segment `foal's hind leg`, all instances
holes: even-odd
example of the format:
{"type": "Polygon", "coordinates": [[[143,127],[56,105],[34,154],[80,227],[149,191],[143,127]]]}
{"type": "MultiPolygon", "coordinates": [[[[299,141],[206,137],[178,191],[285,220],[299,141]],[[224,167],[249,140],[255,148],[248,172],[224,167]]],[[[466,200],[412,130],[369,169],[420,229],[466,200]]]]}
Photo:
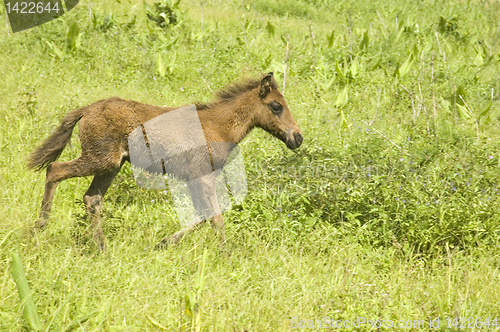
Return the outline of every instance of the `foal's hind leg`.
{"type": "Polygon", "coordinates": [[[103,174],[94,176],[94,178],[89,188],[83,197],[83,201],[86,205],[87,213],[93,229],[93,239],[101,251],[105,251],[107,249],[103,232],[101,220],[101,210],[103,203],[103,198],[107,191],[113,180],[120,170],[120,167],[116,168],[103,174]]]}
{"type": "Polygon", "coordinates": [[[49,216],[53,201],[53,197],[58,184],[62,181],[69,178],[92,175],[92,172],[85,161],[80,158],[79,158],[66,162],[53,162],[48,165],[46,175],[45,190],[42,202],[41,210],[39,218],[35,224],[35,228],[42,229],[47,225],[49,216]]]}

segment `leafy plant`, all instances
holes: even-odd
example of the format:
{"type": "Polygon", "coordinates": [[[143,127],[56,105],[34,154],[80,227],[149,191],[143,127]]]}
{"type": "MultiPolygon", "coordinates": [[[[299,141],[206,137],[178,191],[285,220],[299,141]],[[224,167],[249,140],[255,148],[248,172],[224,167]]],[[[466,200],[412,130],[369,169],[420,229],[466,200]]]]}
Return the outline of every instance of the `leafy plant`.
{"type": "Polygon", "coordinates": [[[99,30],[103,32],[106,32],[116,25],[116,21],[113,15],[113,13],[105,14],[101,15],[95,12],[92,15],[92,22],[94,29],[99,30]]]}
{"type": "Polygon", "coordinates": [[[44,40],[46,44],[49,48],[49,54],[54,57],[60,58],[61,59],[65,58],[66,55],[64,51],[59,48],[54,42],[48,40],[44,40]]]}
{"type": "Polygon", "coordinates": [[[162,28],[166,28],[177,25],[181,21],[182,21],[186,13],[182,11],[179,6],[180,0],[175,1],[173,0],[161,0],[163,1],[153,3],[154,9],[153,9],[144,1],[144,5],[148,19],[156,23],[156,25],[162,28]]]}
{"type": "Polygon", "coordinates": [[[458,20],[457,16],[454,16],[446,18],[442,16],[440,16],[438,24],[437,29],[440,33],[454,36],[455,38],[459,38],[460,36],[457,30],[458,30],[458,20]]]}

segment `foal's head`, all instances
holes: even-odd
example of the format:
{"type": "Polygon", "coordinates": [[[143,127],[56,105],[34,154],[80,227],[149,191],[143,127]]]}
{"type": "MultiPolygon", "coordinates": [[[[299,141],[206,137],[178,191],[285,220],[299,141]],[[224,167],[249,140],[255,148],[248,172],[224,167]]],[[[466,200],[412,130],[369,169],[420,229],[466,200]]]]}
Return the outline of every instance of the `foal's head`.
{"type": "Polygon", "coordinates": [[[289,149],[295,149],[301,146],[303,141],[303,137],[299,128],[293,117],[283,96],[278,90],[278,86],[276,81],[273,76],[272,72],[263,77],[257,89],[260,102],[260,106],[255,110],[256,114],[255,121],[255,126],[262,128],[285,143],[289,149]]]}

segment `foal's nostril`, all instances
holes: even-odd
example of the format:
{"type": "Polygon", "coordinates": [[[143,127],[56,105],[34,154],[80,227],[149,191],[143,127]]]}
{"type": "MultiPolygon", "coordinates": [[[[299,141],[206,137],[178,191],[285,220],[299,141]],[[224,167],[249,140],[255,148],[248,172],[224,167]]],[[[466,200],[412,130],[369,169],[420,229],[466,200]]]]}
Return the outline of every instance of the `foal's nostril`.
{"type": "Polygon", "coordinates": [[[303,141],[303,136],[299,133],[294,133],[293,135],[296,142],[298,148],[302,143],[303,141]]]}

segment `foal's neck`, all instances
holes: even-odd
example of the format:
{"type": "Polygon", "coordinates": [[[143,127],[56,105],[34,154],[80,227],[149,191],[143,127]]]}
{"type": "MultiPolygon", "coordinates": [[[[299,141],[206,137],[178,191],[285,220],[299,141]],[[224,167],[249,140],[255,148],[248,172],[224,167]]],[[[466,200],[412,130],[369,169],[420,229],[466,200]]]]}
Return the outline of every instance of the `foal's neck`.
{"type": "Polygon", "coordinates": [[[250,91],[231,101],[224,101],[216,104],[210,109],[199,111],[200,119],[206,135],[209,140],[220,141],[238,144],[246,137],[255,126],[255,114],[254,109],[256,108],[255,99],[251,94],[255,91],[250,91]]]}

